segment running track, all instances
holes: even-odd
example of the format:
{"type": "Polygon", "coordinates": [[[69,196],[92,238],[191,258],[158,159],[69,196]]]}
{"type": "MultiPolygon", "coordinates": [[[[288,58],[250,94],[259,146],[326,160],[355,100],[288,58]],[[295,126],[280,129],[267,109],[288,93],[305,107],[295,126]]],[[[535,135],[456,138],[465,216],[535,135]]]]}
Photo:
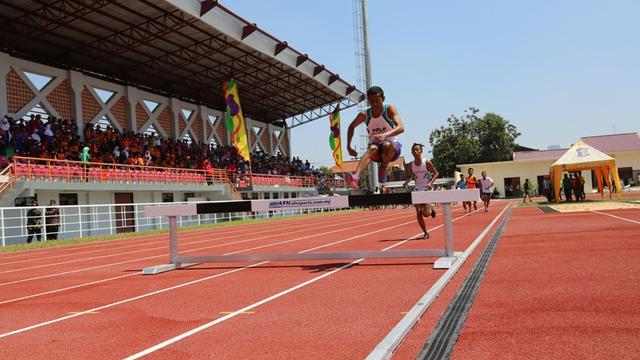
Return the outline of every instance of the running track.
{"type": "MultiPolygon", "coordinates": [[[[47,354],[48,358],[147,358],[286,359],[363,359],[445,271],[432,269],[433,259],[362,260],[338,262],[324,261],[208,264],[154,276],[139,276],[141,268],[167,261],[167,234],[131,239],[0,255],[0,354],[7,358],[32,358],[47,354]]],[[[186,254],[225,254],[241,252],[277,252],[402,249],[443,246],[442,217],[426,220],[433,236],[428,240],[407,240],[420,234],[413,209],[395,210],[353,212],[273,221],[248,225],[180,232],[180,252],[186,254]]],[[[415,358],[437,319],[474,262],[480,246],[446,288],[396,353],[396,358],[415,358]]],[[[509,267],[523,266],[502,246],[524,238],[521,224],[512,226],[521,217],[522,222],[566,216],[562,214],[544,215],[534,208],[521,208],[513,212],[485,280],[499,289],[503,280],[493,270],[503,257],[509,263],[498,274],[510,273],[509,267]]],[[[491,212],[463,216],[461,208],[454,208],[456,251],[463,251],[508,203],[496,202],[491,212]]],[[[623,217],[640,222],[640,211],[631,210],[587,214],[604,227],[626,226],[637,234],[640,225],[611,216],[623,217]]],[[[478,353],[466,350],[495,346],[481,341],[483,336],[468,338],[465,327],[454,355],[459,358],[479,358],[478,353]]],[[[476,305],[490,312],[496,289],[485,290],[484,282],[468,322],[480,327],[492,318],[476,318],[476,305]]],[[[495,358],[497,353],[488,351],[486,358],[495,358]]]]}

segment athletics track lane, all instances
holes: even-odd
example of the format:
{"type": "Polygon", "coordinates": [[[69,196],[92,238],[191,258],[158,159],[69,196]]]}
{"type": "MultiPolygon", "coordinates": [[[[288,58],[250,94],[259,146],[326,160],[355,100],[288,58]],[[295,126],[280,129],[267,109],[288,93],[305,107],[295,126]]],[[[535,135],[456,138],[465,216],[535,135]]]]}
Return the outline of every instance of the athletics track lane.
{"type": "MultiPolygon", "coordinates": [[[[71,263],[55,269],[64,275],[38,279],[34,271],[26,271],[21,276],[36,276],[35,280],[16,283],[6,282],[0,282],[0,286],[3,290],[0,304],[6,303],[6,301],[26,295],[36,294],[40,291],[49,291],[94,281],[98,278],[120,277],[124,276],[129,277],[136,276],[138,271],[143,267],[164,262],[167,258],[168,242],[165,235],[164,245],[161,250],[155,250],[153,256],[145,256],[152,259],[139,260],[141,255],[137,254],[133,258],[127,253],[120,253],[118,259],[110,258],[110,262],[98,264],[94,261],[83,263],[84,268],[78,268],[76,263],[70,271],[71,263]]],[[[227,247],[228,242],[237,243],[234,250],[255,247],[258,240],[276,243],[282,239],[282,231],[276,228],[276,231],[260,231],[265,235],[244,239],[247,235],[246,231],[238,238],[233,239],[213,237],[206,234],[198,234],[203,239],[197,240],[197,247],[191,249],[187,248],[184,252],[205,248],[219,249],[221,247],[227,247]]],[[[324,218],[321,223],[312,217],[297,225],[295,232],[293,226],[289,226],[292,230],[289,234],[292,239],[307,240],[315,235],[308,235],[311,228],[315,229],[317,233],[335,232],[335,218],[324,218]]],[[[363,228],[368,226],[375,214],[355,214],[350,213],[339,216],[342,220],[344,229],[355,228],[363,228]]],[[[141,288],[126,289],[133,291],[153,291],[154,282],[140,282],[141,288]]],[[[116,298],[121,295],[119,291],[111,291],[107,289],[102,297],[108,300],[109,296],[116,298]]],[[[19,313],[20,320],[14,319],[19,323],[29,321],[29,317],[19,313]]],[[[67,299],[66,293],[58,293],[55,295],[67,299]]],[[[181,241],[186,240],[187,236],[179,235],[181,241]]],[[[178,283],[183,280],[178,276],[175,281],[178,283]]],[[[36,310],[32,315],[37,318],[36,310]]],[[[198,253],[202,253],[206,250],[199,250],[198,253]]],[[[39,271],[51,271],[39,269],[39,271]]],[[[13,273],[14,277],[19,273],[13,273]]],[[[76,288],[75,293],[80,292],[76,288]]],[[[42,301],[48,301],[45,297],[42,301]]],[[[281,224],[277,221],[275,225],[281,224]]],[[[43,275],[50,276],[55,274],[43,275]]]]}
{"type": "MultiPolygon", "coordinates": [[[[218,279],[207,286],[195,286],[191,289],[183,288],[194,293],[178,297],[174,294],[159,296],[164,299],[148,298],[152,303],[158,300],[156,305],[150,305],[147,300],[120,306],[115,312],[110,309],[95,315],[88,315],[51,326],[44,334],[44,338],[36,335],[36,339],[45,339],[56,334],[64,334],[66,349],[70,346],[76,347],[79,354],[85,349],[91,349],[94,345],[104,350],[115,336],[109,332],[119,329],[126,329],[126,334],[139,336],[141,341],[152,344],[154,330],[163,331],[163,329],[154,329],[153,322],[149,323],[148,318],[167,321],[172,324],[171,329],[175,331],[176,323],[184,327],[202,320],[202,310],[212,306],[217,309],[237,309],[237,300],[242,297],[257,298],[261,295],[278,290],[307,277],[308,273],[315,273],[320,263],[309,264],[313,270],[291,272],[292,267],[271,265],[267,267],[242,272],[242,277],[246,277],[247,281],[238,280],[236,275],[218,279]],[[246,282],[256,284],[268,284],[268,286],[259,286],[257,291],[254,286],[237,286],[246,282]],[[164,319],[153,314],[153,309],[163,312],[164,319]],[[96,333],[96,328],[109,333],[104,336],[96,333]],[[108,313],[116,318],[107,321],[104,317],[108,313]],[[91,329],[92,336],[87,339],[87,329],[91,329]],[[209,295],[201,294],[204,290],[213,293],[209,295]],[[188,303],[196,301],[196,306],[188,306],[188,303]],[[146,320],[140,322],[136,314],[146,320]],[[235,293],[232,299],[228,299],[230,293],[235,293]],[[67,326],[71,327],[68,331],[63,329],[67,326]],[[218,301],[223,303],[214,307],[218,301]],[[133,313],[128,315],[129,307],[133,313]],[[91,322],[98,322],[92,327],[91,322]],[[225,298],[220,299],[222,293],[225,298]]],[[[214,272],[228,269],[214,269],[210,267],[203,269],[196,269],[173,272],[170,276],[184,280],[205,274],[210,275],[214,272]]],[[[28,331],[13,338],[12,345],[32,336],[28,331]]],[[[149,278],[139,277],[127,278],[127,288],[131,283],[130,279],[139,282],[148,282],[149,278]]],[[[416,222],[410,222],[408,231],[415,234],[416,222]]],[[[374,243],[389,238],[388,234],[374,240],[374,243]]],[[[31,331],[35,333],[45,330],[42,328],[31,331]]],[[[204,318],[208,318],[212,315],[209,310],[204,318]]],[[[411,217],[413,210],[405,212],[411,217]]],[[[86,309],[84,302],[79,302],[84,307],[80,310],[86,309]]],[[[124,341],[129,341],[129,336],[125,336],[124,341]]],[[[392,231],[393,235],[398,235],[398,231],[392,231]]],[[[296,264],[294,268],[300,268],[301,264],[296,264]]],[[[16,349],[25,348],[17,344],[16,349]]],[[[47,346],[48,352],[54,351],[47,346]]],[[[57,301],[66,301],[69,299],[60,299],[57,301]]],[[[234,264],[226,264],[227,268],[234,264]]],[[[32,338],[31,347],[35,343],[32,338]]],[[[53,304],[48,303],[48,308],[53,304]]]]}
{"type": "MultiPolygon", "coordinates": [[[[638,304],[640,297],[640,261],[639,225],[592,212],[540,214],[529,208],[517,208],[514,212],[500,241],[453,353],[453,359],[634,359],[640,351],[640,311],[638,304]]],[[[640,210],[601,211],[636,219],[640,214],[640,210]]]]}
{"type": "MultiPolygon", "coordinates": [[[[228,321],[183,340],[152,354],[151,359],[191,358],[204,353],[218,359],[252,358],[271,359],[363,359],[382,340],[404,315],[440,277],[445,271],[432,269],[434,259],[370,259],[275,301],[256,308],[254,314],[240,315],[238,320],[228,321]]],[[[455,222],[456,251],[464,250],[493,219],[501,209],[491,214],[476,213],[455,222]]],[[[443,243],[443,232],[441,228],[433,232],[431,240],[412,240],[397,248],[401,249],[425,247],[440,247],[443,243]]],[[[345,264],[341,262],[317,270],[324,273],[345,264]]],[[[399,242],[378,240],[384,248],[399,242]]],[[[402,233],[406,237],[417,234],[413,225],[411,231],[402,233]]],[[[458,211],[454,218],[462,214],[458,211]]]]}
{"type": "MultiPolygon", "coordinates": [[[[107,240],[75,245],[67,245],[62,247],[42,248],[23,251],[0,253],[0,269],[5,266],[19,263],[40,262],[47,261],[57,259],[84,254],[102,254],[111,252],[118,249],[133,248],[137,246],[145,246],[160,243],[166,245],[167,233],[139,237],[107,240]]],[[[244,233],[249,236],[252,232],[272,229],[276,225],[292,227],[306,224],[302,218],[290,218],[284,217],[265,220],[259,220],[255,222],[238,225],[233,223],[218,223],[222,226],[200,229],[181,230],[180,233],[186,235],[204,234],[212,236],[218,236],[244,233]]],[[[335,213],[325,213],[321,214],[305,215],[304,220],[312,222],[326,220],[325,216],[335,215],[335,213]]]]}
{"type": "MultiPolygon", "coordinates": [[[[138,287],[150,291],[149,287],[163,288],[169,281],[176,283],[183,283],[198,274],[187,271],[178,271],[156,277],[146,277],[138,276],[131,278],[125,285],[121,281],[111,288],[103,285],[95,289],[91,288],[80,291],[74,291],[68,294],[60,295],[54,299],[46,298],[35,302],[36,308],[32,308],[27,312],[17,312],[14,321],[5,318],[12,328],[16,327],[16,322],[25,321],[25,318],[44,315],[38,312],[53,311],[66,314],[64,307],[72,307],[65,310],[74,311],[84,310],[100,303],[105,303],[105,298],[113,297],[118,299],[123,298],[123,293],[135,293],[138,287]],[[57,300],[63,309],[57,309],[53,305],[57,300]]],[[[342,228],[348,229],[350,223],[357,222],[360,227],[369,226],[373,218],[379,215],[375,213],[365,212],[358,214],[348,214],[337,217],[331,222],[333,226],[342,218],[342,228]]],[[[306,220],[308,237],[318,233],[318,226],[306,220]]],[[[222,270],[206,271],[207,275],[223,272],[222,270]]],[[[28,307],[29,303],[16,304],[18,308],[28,307]]],[[[283,235],[278,233],[276,240],[282,239],[283,235]]],[[[235,266],[232,264],[225,264],[225,266],[235,266]]]]}
{"type": "MultiPolygon", "coordinates": [[[[112,265],[118,265],[122,263],[129,264],[137,260],[156,259],[149,261],[164,262],[169,257],[165,255],[168,248],[168,238],[166,234],[162,240],[158,240],[154,246],[132,251],[128,250],[118,251],[113,251],[106,255],[85,257],[77,255],[77,259],[65,259],[59,262],[40,265],[29,264],[33,269],[21,264],[13,269],[3,269],[0,273],[0,287],[35,280],[39,277],[51,278],[56,275],[57,268],[64,268],[63,273],[81,270],[91,270],[95,268],[103,269],[112,265]]],[[[188,231],[184,234],[180,233],[180,242],[185,253],[194,252],[200,250],[214,251],[230,244],[253,244],[260,240],[277,238],[281,236],[282,230],[277,227],[281,224],[275,223],[272,229],[258,229],[220,236],[214,233],[210,234],[201,232],[195,233],[188,231]]],[[[289,225],[290,234],[302,233],[308,230],[309,226],[314,226],[318,229],[332,229],[336,227],[331,219],[328,218],[321,221],[311,219],[308,223],[289,225]]],[[[362,222],[363,218],[358,216],[344,214],[344,220],[351,219],[362,222]]]]}

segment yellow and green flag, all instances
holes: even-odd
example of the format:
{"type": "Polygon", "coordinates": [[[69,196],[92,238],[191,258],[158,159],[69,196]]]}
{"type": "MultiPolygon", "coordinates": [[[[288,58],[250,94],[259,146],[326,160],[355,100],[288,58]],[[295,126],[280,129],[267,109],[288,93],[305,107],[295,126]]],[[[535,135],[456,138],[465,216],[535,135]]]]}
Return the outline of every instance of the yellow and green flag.
{"type": "Polygon", "coordinates": [[[244,117],[241,108],[236,82],[233,78],[224,82],[224,94],[226,106],[225,119],[226,126],[231,135],[231,143],[237,150],[240,156],[246,161],[250,161],[250,154],[244,117]]]}
{"type": "Polygon", "coordinates": [[[329,139],[330,147],[333,152],[333,157],[337,166],[344,172],[343,163],[342,150],[340,138],[340,109],[338,105],[334,111],[330,115],[330,129],[331,131],[329,139]]]}

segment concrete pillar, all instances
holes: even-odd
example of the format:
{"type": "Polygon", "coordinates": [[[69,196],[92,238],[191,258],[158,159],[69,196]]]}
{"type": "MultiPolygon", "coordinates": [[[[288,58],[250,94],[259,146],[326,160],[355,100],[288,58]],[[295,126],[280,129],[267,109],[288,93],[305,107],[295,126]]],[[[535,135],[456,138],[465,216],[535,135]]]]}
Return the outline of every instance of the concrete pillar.
{"type": "Polygon", "coordinates": [[[293,152],[291,141],[291,130],[292,129],[288,128],[286,130],[287,137],[286,138],[286,146],[288,150],[288,154],[285,154],[285,156],[287,156],[289,160],[291,159],[291,155],[293,152]]]}
{"type": "Polygon", "coordinates": [[[176,140],[180,140],[181,136],[179,132],[179,126],[178,126],[180,119],[180,102],[179,100],[174,98],[170,98],[170,105],[172,117],[172,125],[176,140]]]}
{"type": "Polygon", "coordinates": [[[273,139],[273,132],[278,128],[274,126],[271,124],[267,124],[267,126],[264,130],[268,132],[268,143],[264,145],[267,146],[269,149],[270,154],[274,154],[275,151],[273,139]]]}
{"type": "Polygon", "coordinates": [[[127,106],[126,104],[126,114],[128,118],[128,122],[127,125],[130,130],[137,132],[136,106],[139,99],[138,89],[130,86],[126,86],[125,90],[127,106]]]}
{"type": "Polygon", "coordinates": [[[194,121],[199,121],[200,123],[200,138],[196,140],[203,143],[207,142],[208,138],[206,130],[207,129],[208,117],[208,110],[206,106],[200,105],[198,107],[199,116],[196,120],[195,118],[194,121]]]}
{"type": "Polygon", "coordinates": [[[83,117],[82,100],[82,96],[81,96],[84,86],[84,75],[78,71],[69,70],[68,75],[69,80],[72,94],[71,93],[72,105],[72,114],[75,119],[78,130],[78,134],[84,141],[84,135],[83,137],[84,129],[83,117]]]}

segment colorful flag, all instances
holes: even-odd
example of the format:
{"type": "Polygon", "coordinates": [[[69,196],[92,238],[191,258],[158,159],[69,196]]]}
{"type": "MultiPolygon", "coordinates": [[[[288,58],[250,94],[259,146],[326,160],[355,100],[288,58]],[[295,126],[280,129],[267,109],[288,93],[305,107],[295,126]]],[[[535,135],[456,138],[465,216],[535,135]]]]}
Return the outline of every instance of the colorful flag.
{"type": "Polygon", "coordinates": [[[233,78],[224,82],[224,93],[226,106],[225,119],[227,129],[231,134],[231,143],[237,150],[240,156],[246,161],[250,161],[250,155],[245,122],[242,112],[236,82],[233,78]]]}
{"type": "Polygon", "coordinates": [[[333,157],[337,166],[344,172],[343,163],[341,143],[340,138],[340,109],[338,105],[334,111],[330,115],[330,129],[331,131],[329,139],[330,147],[333,151],[333,157]]]}

